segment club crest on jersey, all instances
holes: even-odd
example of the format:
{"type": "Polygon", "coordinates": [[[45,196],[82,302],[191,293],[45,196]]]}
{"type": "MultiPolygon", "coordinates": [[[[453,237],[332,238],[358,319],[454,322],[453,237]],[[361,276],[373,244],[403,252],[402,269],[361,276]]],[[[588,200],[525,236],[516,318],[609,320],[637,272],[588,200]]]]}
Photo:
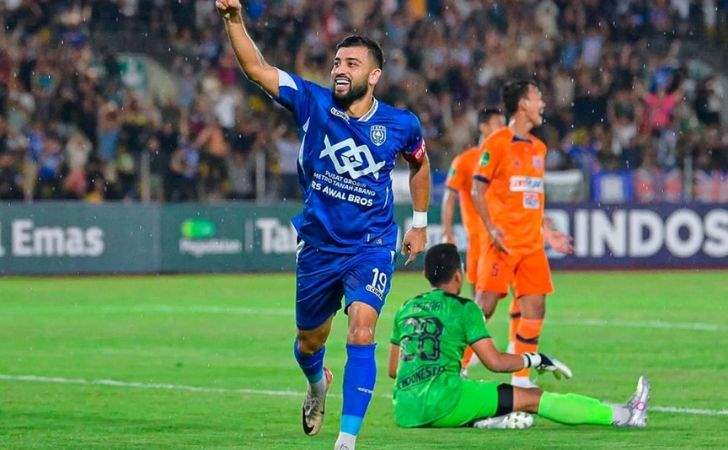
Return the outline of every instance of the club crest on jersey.
{"type": "Polygon", "coordinates": [[[534,168],[539,170],[543,169],[543,157],[539,155],[534,155],[532,158],[532,164],[534,168]]]}
{"type": "Polygon", "coordinates": [[[364,145],[356,145],[355,141],[351,138],[344,140],[333,145],[330,142],[329,137],[325,134],[324,141],[325,148],[320,153],[319,158],[329,157],[333,163],[336,171],[339,175],[348,175],[351,179],[355,180],[363,176],[371,174],[374,178],[378,180],[379,170],[385,165],[385,161],[376,162],[368,146],[364,145]]]}
{"type": "Polygon", "coordinates": [[[373,125],[370,129],[370,137],[372,141],[375,145],[380,146],[386,141],[386,127],[382,125],[373,125]]]}

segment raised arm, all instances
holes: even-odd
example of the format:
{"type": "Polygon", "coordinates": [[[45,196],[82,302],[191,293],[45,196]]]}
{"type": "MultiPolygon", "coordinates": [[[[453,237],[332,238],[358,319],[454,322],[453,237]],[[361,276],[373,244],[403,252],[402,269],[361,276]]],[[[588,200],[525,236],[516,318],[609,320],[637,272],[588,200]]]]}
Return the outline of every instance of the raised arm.
{"type": "Polygon", "coordinates": [[[250,36],[246,28],[241,14],[242,6],[240,0],[216,0],[215,4],[223,19],[228,36],[237,59],[243,71],[248,78],[260,86],[272,96],[277,97],[279,92],[279,77],[277,68],[267,63],[250,36]]]}

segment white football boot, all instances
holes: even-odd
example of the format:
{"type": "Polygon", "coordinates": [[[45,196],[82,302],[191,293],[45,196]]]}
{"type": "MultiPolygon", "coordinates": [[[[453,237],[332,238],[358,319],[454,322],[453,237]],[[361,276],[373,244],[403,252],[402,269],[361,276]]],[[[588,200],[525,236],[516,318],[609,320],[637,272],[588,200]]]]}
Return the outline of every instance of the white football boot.
{"type": "Polygon", "coordinates": [[[325,368],[323,370],[326,383],[326,390],[321,394],[315,396],[309,385],[302,409],[302,427],[305,434],[312,436],[316,434],[320,431],[323,421],[326,396],[333,381],[333,376],[329,369],[325,368]]]}
{"type": "Polygon", "coordinates": [[[485,429],[522,429],[529,428],[534,424],[534,419],[532,415],[528,413],[518,411],[520,412],[514,412],[501,416],[494,417],[478,421],[472,424],[474,428],[485,429]]]}
{"type": "Polygon", "coordinates": [[[637,383],[637,389],[627,404],[627,406],[630,411],[630,417],[626,425],[629,427],[646,427],[647,423],[647,413],[650,390],[650,384],[648,380],[645,376],[640,376],[637,383]]]}

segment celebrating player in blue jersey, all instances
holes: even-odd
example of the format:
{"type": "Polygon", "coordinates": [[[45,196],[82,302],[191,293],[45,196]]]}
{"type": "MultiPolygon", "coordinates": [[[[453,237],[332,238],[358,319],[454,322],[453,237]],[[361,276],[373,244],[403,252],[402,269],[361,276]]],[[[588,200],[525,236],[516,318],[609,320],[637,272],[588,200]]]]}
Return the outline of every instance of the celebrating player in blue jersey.
{"type": "Polygon", "coordinates": [[[325,397],[331,383],[331,374],[323,365],[325,343],[330,332],[333,316],[341,307],[342,295],[345,300],[344,311],[348,314],[347,359],[344,371],[342,417],[335,449],[353,449],[374,388],[376,374],[374,332],[378,316],[390,288],[394,264],[397,229],[393,219],[393,199],[390,174],[400,153],[410,165],[410,188],[414,209],[412,226],[403,237],[402,250],[411,262],[425,247],[430,184],[429,164],[419,121],[414,114],[379,102],[372,93],[382,73],[383,55],[378,44],[362,36],[351,36],[338,43],[331,73],[333,88],[325,88],[270,65],[265,61],[247,32],[242,18],[240,0],[217,0],[232,47],[245,74],[291,112],[300,131],[302,143],[298,159],[298,173],[304,196],[304,211],[293,219],[300,240],[297,255],[296,319],[298,330],[293,352],[309,383],[308,392],[302,408],[302,423],[305,434],[314,435],[319,431],[323,420],[325,397]]]}

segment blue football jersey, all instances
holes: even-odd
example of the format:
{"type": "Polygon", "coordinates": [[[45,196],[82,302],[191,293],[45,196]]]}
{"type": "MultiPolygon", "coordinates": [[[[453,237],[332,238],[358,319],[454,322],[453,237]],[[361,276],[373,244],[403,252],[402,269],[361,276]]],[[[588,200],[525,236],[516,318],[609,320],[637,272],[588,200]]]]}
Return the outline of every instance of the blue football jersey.
{"type": "Polygon", "coordinates": [[[397,228],[394,222],[393,198],[390,174],[399,153],[409,160],[420,160],[425,154],[425,145],[419,121],[412,112],[396,108],[375,100],[371,110],[360,118],[351,118],[335,103],[332,91],[293,74],[279,70],[279,94],[276,100],[292,112],[301,136],[301,145],[298,158],[298,171],[304,199],[304,209],[292,221],[301,239],[311,245],[323,250],[341,253],[353,253],[365,246],[385,246],[392,249],[396,246],[397,228]]]}

